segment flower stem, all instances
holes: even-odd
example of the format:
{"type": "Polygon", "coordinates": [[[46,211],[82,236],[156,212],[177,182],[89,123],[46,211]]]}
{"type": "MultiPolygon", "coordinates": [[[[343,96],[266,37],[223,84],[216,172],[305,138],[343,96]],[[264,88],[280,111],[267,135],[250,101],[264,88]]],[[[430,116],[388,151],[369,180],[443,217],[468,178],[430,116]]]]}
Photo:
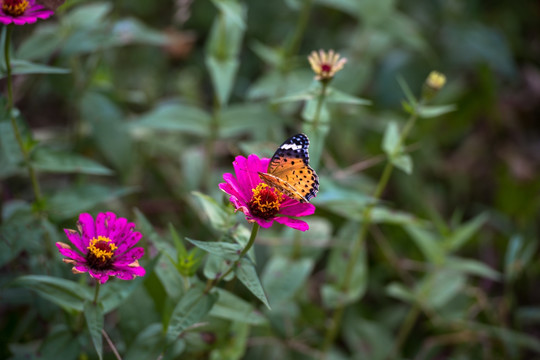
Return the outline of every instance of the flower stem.
{"type": "MultiPolygon", "coordinates": [[[[368,205],[363,211],[361,229],[352,249],[351,254],[348,260],[344,280],[341,287],[342,293],[347,293],[350,288],[355,264],[358,262],[358,258],[363,247],[367,232],[371,222],[371,214],[375,205],[375,201],[379,199],[387,185],[394,167],[391,158],[399,153],[403,143],[414,125],[418,117],[418,106],[415,106],[401,134],[392,154],[391,153],[373,194],[374,202],[368,205]]],[[[326,358],[326,354],[336,338],[339,327],[340,328],[346,303],[341,302],[335,310],[332,317],[332,322],[326,332],[321,354],[321,359],[326,358]]],[[[407,328],[400,330],[401,342],[403,342],[408,334],[413,324],[409,324],[407,328]]],[[[396,343],[396,352],[401,347],[401,343],[396,343]]],[[[415,321],[417,314],[411,319],[411,323],[415,321]]]]}
{"type": "Polygon", "coordinates": [[[240,254],[238,258],[228,270],[223,274],[213,281],[208,281],[204,292],[207,293],[233,271],[238,265],[242,259],[247,253],[253,245],[257,236],[260,225],[256,221],[253,225],[251,234],[248,242],[240,254]]]}
{"type": "Polygon", "coordinates": [[[316,110],[315,115],[313,121],[313,127],[314,129],[318,129],[320,120],[320,115],[326,94],[326,90],[329,82],[327,81],[321,81],[321,87],[322,85],[321,91],[318,98],[316,110]]]}
{"type": "Polygon", "coordinates": [[[98,301],[99,294],[100,290],[100,283],[98,280],[96,283],[94,298],[93,303],[95,305],[97,305],[98,301]]]}
{"type": "Polygon", "coordinates": [[[38,180],[34,169],[30,161],[30,156],[25,146],[15,118],[13,109],[14,105],[12,79],[12,72],[10,60],[10,47],[13,25],[7,25],[4,53],[6,66],[7,80],[7,109],[16,140],[23,155],[24,161],[27,167],[35,198],[36,203],[40,206],[42,197],[38,180]]]}

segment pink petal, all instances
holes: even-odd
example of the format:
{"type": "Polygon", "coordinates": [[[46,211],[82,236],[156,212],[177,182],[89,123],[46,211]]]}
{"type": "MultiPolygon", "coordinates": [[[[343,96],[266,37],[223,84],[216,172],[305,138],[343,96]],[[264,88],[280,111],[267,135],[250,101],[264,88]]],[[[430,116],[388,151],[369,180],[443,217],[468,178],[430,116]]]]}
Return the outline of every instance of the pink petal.
{"type": "Polygon", "coordinates": [[[247,220],[255,220],[261,227],[265,228],[269,228],[272,226],[273,222],[273,220],[275,220],[278,218],[275,218],[268,220],[263,219],[249,216],[252,218],[247,220]]]}
{"type": "Polygon", "coordinates": [[[142,237],[142,234],[139,232],[132,232],[128,234],[126,238],[122,243],[118,244],[118,247],[116,251],[116,254],[121,255],[127,250],[134,246],[142,237]]]}
{"type": "Polygon", "coordinates": [[[91,276],[96,279],[102,284],[106,283],[109,278],[109,271],[105,272],[94,271],[93,269],[89,269],[88,271],[91,276]]]}
{"type": "Polygon", "coordinates": [[[85,264],[76,264],[73,268],[78,271],[81,272],[89,272],[90,270],[90,268],[85,264]]]}
{"type": "Polygon", "coordinates": [[[114,225],[114,224],[116,220],[116,216],[114,213],[110,212],[105,212],[107,213],[99,213],[96,217],[95,223],[96,231],[96,235],[98,236],[102,236],[109,237],[110,230],[109,228],[114,225]]]}
{"type": "Polygon", "coordinates": [[[131,249],[125,253],[119,256],[117,256],[114,262],[115,266],[128,265],[141,258],[144,254],[144,248],[140,247],[136,247],[131,249]]]}
{"type": "Polygon", "coordinates": [[[132,280],[135,276],[139,276],[140,277],[144,276],[146,272],[144,268],[142,266],[134,267],[130,267],[126,266],[124,267],[120,267],[115,269],[115,274],[113,275],[120,279],[125,280],[132,280]]]}
{"type": "Polygon", "coordinates": [[[8,24],[12,23],[13,19],[11,17],[3,15],[0,14],[0,22],[7,25],[8,24]]]}
{"type": "Polygon", "coordinates": [[[77,252],[76,251],[71,249],[65,248],[57,244],[56,246],[61,254],[66,257],[74,260],[78,263],[81,264],[86,262],[86,259],[77,252]]]}
{"type": "Polygon", "coordinates": [[[84,243],[81,237],[81,235],[74,230],[68,229],[64,229],[64,231],[67,237],[70,241],[81,253],[85,254],[87,251],[87,247],[84,246],[84,243]]]}
{"type": "Polygon", "coordinates": [[[87,213],[83,213],[79,215],[79,219],[77,223],[80,232],[82,237],[84,248],[87,248],[90,242],[90,240],[96,237],[95,226],[94,221],[91,215],[87,213]]]}
{"type": "Polygon", "coordinates": [[[225,173],[222,178],[227,182],[219,184],[220,189],[231,195],[233,195],[240,200],[246,203],[251,199],[252,193],[252,189],[250,188],[241,187],[238,181],[233,175],[229,173],[225,173]]]}
{"type": "Polygon", "coordinates": [[[313,204],[296,202],[296,203],[291,205],[282,207],[279,212],[280,215],[292,216],[296,216],[296,217],[312,215],[315,211],[316,208],[313,204]]]}
{"type": "Polygon", "coordinates": [[[127,219],[120,217],[115,220],[110,222],[108,227],[109,233],[109,238],[117,245],[123,242],[124,238],[128,236],[128,232],[129,228],[127,227],[128,223],[127,219]]]}
{"type": "Polygon", "coordinates": [[[305,222],[301,220],[285,217],[276,217],[274,220],[277,222],[295,229],[302,231],[306,231],[309,229],[309,225],[305,222]]]}

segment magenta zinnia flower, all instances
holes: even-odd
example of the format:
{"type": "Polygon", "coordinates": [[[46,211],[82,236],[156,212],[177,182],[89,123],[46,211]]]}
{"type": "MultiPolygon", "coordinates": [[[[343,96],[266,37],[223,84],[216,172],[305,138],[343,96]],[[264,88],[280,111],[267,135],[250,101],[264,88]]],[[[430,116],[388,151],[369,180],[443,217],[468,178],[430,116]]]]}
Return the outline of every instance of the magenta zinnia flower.
{"type": "Polygon", "coordinates": [[[134,231],[135,224],[129,222],[124,218],[117,218],[113,212],[98,213],[95,221],[89,213],[80,214],[77,224],[79,232],[69,229],[64,229],[68,238],[78,251],[73,250],[68,244],[57,241],[56,245],[62,255],[68,257],[62,261],[73,265],[72,272],[78,274],[87,272],[94,278],[98,280],[103,284],[112,276],[125,280],[131,280],[136,276],[145,276],[145,269],[137,262],[144,254],[144,249],[140,247],[133,247],[142,237],[141,233],[134,231]]]}
{"type": "Polygon", "coordinates": [[[247,159],[243,156],[237,156],[233,164],[235,175],[226,172],[223,176],[225,183],[219,183],[219,188],[231,196],[229,199],[237,210],[242,211],[249,222],[256,222],[261,226],[265,228],[271,227],[274,221],[298,230],[305,231],[309,229],[308,224],[301,220],[290,217],[297,217],[311,215],[315,212],[315,206],[309,203],[301,203],[298,201],[290,198],[286,195],[262,182],[257,172],[267,172],[270,159],[266,158],[259,159],[257,155],[251,154],[247,159]]]}
{"type": "Polygon", "coordinates": [[[39,17],[41,19],[46,19],[53,15],[54,11],[46,9],[41,5],[36,2],[36,0],[0,0],[2,4],[0,11],[0,22],[7,25],[13,23],[16,25],[21,25],[35,23],[39,17]]]}

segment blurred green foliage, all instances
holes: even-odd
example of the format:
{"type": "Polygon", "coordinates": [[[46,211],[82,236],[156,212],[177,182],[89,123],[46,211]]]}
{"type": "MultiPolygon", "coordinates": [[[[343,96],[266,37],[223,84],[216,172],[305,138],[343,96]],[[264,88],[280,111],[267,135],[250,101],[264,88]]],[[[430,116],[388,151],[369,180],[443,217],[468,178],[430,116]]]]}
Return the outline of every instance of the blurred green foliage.
{"type": "MultiPolygon", "coordinates": [[[[199,1],[67,1],[51,19],[14,29],[12,58],[17,122],[45,196],[43,204],[35,204],[24,161],[5,110],[0,115],[0,182],[1,198],[0,251],[0,359],[115,359],[111,346],[99,331],[102,326],[123,359],[312,359],[540,359],[540,265],[538,249],[540,217],[540,134],[538,122],[540,92],[538,2],[343,0],[287,0],[275,2],[227,0],[199,1]],[[268,158],[285,138],[300,131],[309,131],[321,181],[309,232],[302,233],[278,226],[260,230],[256,244],[227,283],[207,294],[205,281],[225,272],[250,237],[244,218],[235,212],[217,186],[236,155],[254,153],[268,158]],[[74,228],[78,214],[108,209],[134,221],[144,237],[146,277],[127,282],[114,279],[102,287],[100,306],[92,305],[93,291],[86,275],[72,275],[53,244],[66,239],[60,229],[74,228]],[[338,50],[349,61],[333,80],[324,104],[317,110],[320,88],[306,62],[308,53],[321,48],[338,50]],[[405,143],[398,140],[415,97],[419,98],[426,75],[435,68],[449,79],[432,104],[423,108],[405,143]],[[371,209],[369,228],[357,262],[350,269],[346,263],[363,224],[366,208],[371,209]],[[396,167],[380,202],[371,197],[387,160],[396,167]],[[326,353],[321,352],[326,334],[343,303],[343,319],[326,353]],[[309,128],[315,117],[324,129],[309,128]]],[[[6,64],[2,55],[0,76],[6,78],[6,64]]]]}

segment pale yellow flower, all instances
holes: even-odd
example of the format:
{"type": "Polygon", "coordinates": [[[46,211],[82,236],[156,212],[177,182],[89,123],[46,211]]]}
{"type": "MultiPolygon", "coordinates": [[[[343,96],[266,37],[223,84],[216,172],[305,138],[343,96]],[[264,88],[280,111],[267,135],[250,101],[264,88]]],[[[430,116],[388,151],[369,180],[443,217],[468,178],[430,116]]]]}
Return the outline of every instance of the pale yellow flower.
{"type": "Polygon", "coordinates": [[[436,91],[440,90],[445,84],[446,82],[446,76],[443,74],[436,71],[432,71],[428,76],[426,80],[426,85],[432,89],[436,91]]]}
{"type": "Polygon", "coordinates": [[[335,50],[330,50],[326,52],[320,49],[319,52],[313,51],[308,57],[311,66],[316,75],[314,79],[322,81],[327,81],[333,78],[336,73],[342,69],[347,61],[347,58],[340,58],[340,54],[333,51],[335,50]]]}

